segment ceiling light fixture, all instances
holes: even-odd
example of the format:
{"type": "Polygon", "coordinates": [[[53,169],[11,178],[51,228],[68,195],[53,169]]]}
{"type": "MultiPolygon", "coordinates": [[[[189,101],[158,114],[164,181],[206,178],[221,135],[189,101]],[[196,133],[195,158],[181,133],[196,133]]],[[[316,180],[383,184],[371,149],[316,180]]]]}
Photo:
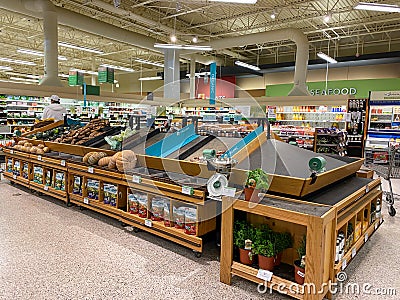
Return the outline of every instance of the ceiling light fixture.
{"type": "Polygon", "coordinates": [[[164,68],[164,64],[150,61],[148,60],[137,58],[139,59],[135,59],[136,62],[145,63],[143,64],[148,64],[164,68]]]}
{"type": "Polygon", "coordinates": [[[322,52],[318,52],[320,53],[317,53],[317,56],[326,61],[330,63],[337,63],[337,60],[336,60],[328,55],[322,52]]]}
{"type": "MultiPolygon", "coordinates": [[[[43,57],[46,55],[42,52],[34,50],[24,49],[18,49],[17,52],[20,53],[32,55],[43,57]]],[[[58,58],[58,60],[66,61],[68,59],[64,56],[59,55],[58,58]]]]}
{"type": "Polygon", "coordinates": [[[9,58],[4,58],[0,57],[0,61],[5,62],[7,62],[17,64],[26,65],[35,66],[36,64],[37,63],[27,61],[11,59],[9,58]]]}
{"type": "Polygon", "coordinates": [[[160,76],[155,76],[153,77],[144,77],[137,79],[140,81],[145,81],[156,80],[160,80],[164,79],[160,76]]]}
{"type": "Polygon", "coordinates": [[[18,76],[23,77],[34,79],[38,79],[42,76],[37,75],[27,74],[18,73],[14,72],[6,72],[6,74],[14,76],[18,76]]]}
{"type": "Polygon", "coordinates": [[[71,44],[64,42],[58,42],[58,45],[64,47],[70,48],[78,50],[80,50],[97,54],[104,54],[104,52],[100,50],[84,47],[79,46],[71,44]]]}
{"type": "Polygon", "coordinates": [[[198,37],[196,36],[195,35],[192,39],[193,44],[194,43],[197,43],[198,41],[198,37]]]}
{"type": "Polygon", "coordinates": [[[258,1],[256,0],[208,0],[211,2],[222,2],[229,3],[246,4],[254,4],[258,1]]]}
{"type": "MultiPolygon", "coordinates": [[[[198,72],[200,73],[195,73],[195,77],[203,77],[208,76],[212,73],[208,72],[198,72]]],[[[186,74],[186,77],[190,77],[190,74],[186,74]]]]}
{"type": "Polygon", "coordinates": [[[323,18],[324,22],[327,23],[330,21],[332,16],[331,13],[327,13],[323,18]]]}
{"type": "Polygon", "coordinates": [[[177,41],[177,39],[176,34],[175,36],[174,34],[170,36],[170,39],[172,43],[178,42],[177,41]]]}
{"type": "Polygon", "coordinates": [[[155,44],[154,46],[155,48],[170,49],[175,49],[190,50],[207,51],[211,51],[213,47],[209,46],[191,45],[186,45],[168,44],[155,44]]]}
{"type": "Polygon", "coordinates": [[[10,77],[10,80],[20,81],[31,82],[38,83],[38,80],[36,79],[23,78],[17,77],[10,77]]]}
{"type": "Polygon", "coordinates": [[[242,67],[257,71],[260,71],[260,68],[257,66],[252,65],[245,63],[241,61],[235,61],[235,64],[242,67]]]}
{"type": "Polygon", "coordinates": [[[65,78],[69,78],[69,76],[70,75],[61,73],[57,75],[60,77],[65,78]]]}
{"type": "Polygon", "coordinates": [[[98,74],[98,72],[87,70],[85,70],[73,68],[73,69],[70,70],[72,71],[76,71],[84,74],[95,75],[97,76],[98,74]]]}
{"type": "Polygon", "coordinates": [[[129,72],[133,72],[135,71],[134,69],[125,67],[112,65],[108,64],[102,64],[99,66],[110,68],[117,69],[123,71],[129,72]]]}
{"type": "Polygon", "coordinates": [[[8,71],[12,71],[13,69],[11,67],[7,66],[0,66],[0,70],[8,71]]]}
{"type": "Polygon", "coordinates": [[[384,12],[400,12],[400,6],[396,5],[385,4],[373,3],[359,2],[358,5],[355,6],[354,9],[361,10],[377,11],[384,12]]]}

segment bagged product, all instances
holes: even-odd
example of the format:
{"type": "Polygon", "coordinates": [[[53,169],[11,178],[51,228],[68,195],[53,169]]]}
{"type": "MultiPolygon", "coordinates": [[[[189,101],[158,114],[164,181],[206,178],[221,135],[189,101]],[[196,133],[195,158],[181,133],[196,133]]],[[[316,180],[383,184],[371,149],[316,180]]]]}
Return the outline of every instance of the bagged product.
{"type": "Polygon", "coordinates": [[[17,176],[20,176],[20,161],[16,160],[14,163],[13,170],[13,174],[17,176]]]}
{"type": "Polygon", "coordinates": [[[148,202],[148,198],[147,194],[142,193],[138,192],[136,193],[139,204],[139,208],[138,211],[139,217],[146,218],[147,218],[148,202]]]}
{"type": "Polygon", "coordinates": [[[73,195],[74,194],[76,194],[82,196],[82,178],[79,176],[74,176],[73,195]]]}
{"type": "Polygon", "coordinates": [[[162,221],[163,219],[164,202],[164,198],[160,197],[156,197],[152,199],[151,206],[151,210],[150,208],[151,214],[151,220],[156,221],[162,221]]]}
{"type": "Polygon", "coordinates": [[[175,228],[179,229],[183,229],[185,225],[184,221],[185,215],[185,208],[183,207],[178,207],[174,206],[173,209],[173,216],[175,228]]]}
{"type": "Polygon", "coordinates": [[[128,201],[129,213],[134,214],[138,214],[139,210],[139,201],[137,197],[137,193],[130,191],[128,194],[128,201]]]}
{"type": "Polygon", "coordinates": [[[104,183],[103,186],[103,193],[104,195],[103,200],[104,204],[110,204],[110,184],[104,183]]]}
{"type": "Polygon", "coordinates": [[[191,235],[196,235],[196,231],[197,213],[197,209],[194,207],[187,207],[185,210],[185,233],[191,235]]]}
{"type": "Polygon", "coordinates": [[[164,226],[169,227],[175,226],[173,224],[173,222],[171,217],[170,208],[170,201],[169,199],[165,199],[164,202],[163,216],[164,222],[164,226]]]}
{"type": "Polygon", "coordinates": [[[9,158],[7,161],[7,172],[11,173],[13,170],[13,164],[12,159],[9,158]]]}
{"type": "Polygon", "coordinates": [[[109,187],[109,193],[110,205],[115,207],[116,206],[117,198],[118,191],[117,186],[110,184],[109,187]]]}
{"type": "Polygon", "coordinates": [[[29,177],[28,163],[26,162],[24,162],[23,165],[22,172],[22,176],[24,179],[28,179],[29,177]]]}
{"type": "Polygon", "coordinates": [[[44,168],[35,166],[34,169],[34,182],[39,184],[43,184],[43,169],[44,168]]]}
{"type": "Polygon", "coordinates": [[[45,184],[47,186],[51,186],[52,178],[52,172],[49,170],[46,171],[45,184]]]}
{"type": "Polygon", "coordinates": [[[65,191],[65,176],[64,172],[56,172],[55,176],[54,187],[57,190],[65,191]]]}
{"type": "Polygon", "coordinates": [[[97,180],[92,179],[88,179],[87,182],[87,186],[88,198],[96,200],[100,199],[99,198],[99,181],[97,180]]]}

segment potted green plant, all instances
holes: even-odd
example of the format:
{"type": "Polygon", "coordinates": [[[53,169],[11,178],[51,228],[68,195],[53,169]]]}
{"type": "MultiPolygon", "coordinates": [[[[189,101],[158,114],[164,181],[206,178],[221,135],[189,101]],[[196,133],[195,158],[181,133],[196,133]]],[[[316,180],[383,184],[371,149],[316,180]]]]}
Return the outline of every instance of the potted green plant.
{"type": "Polygon", "coordinates": [[[253,252],[258,255],[258,260],[259,268],[264,270],[273,271],[274,268],[275,256],[276,253],[274,243],[270,240],[264,240],[263,243],[257,244],[255,244],[253,252]]]}
{"type": "Polygon", "coordinates": [[[238,247],[240,256],[240,262],[247,265],[252,265],[253,261],[252,242],[254,237],[254,229],[251,225],[244,221],[236,221],[234,228],[234,245],[238,247]]]}
{"type": "Polygon", "coordinates": [[[296,283],[300,284],[304,284],[305,274],[305,268],[306,248],[306,235],[304,235],[297,249],[298,257],[299,259],[294,262],[295,270],[295,279],[296,283]]]}
{"type": "Polygon", "coordinates": [[[258,167],[257,169],[248,172],[244,190],[245,196],[245,200],[247,201],[258,202],[259,198],[258,194],[263,190],[267,190],[269,187],[269,178],[267,173],[258,167]]]}
{"type": "Polygon", "coordinates": [[[275,239],[275,245],[276,253],[275,262],[275,266],[276,266],[280,265],[282,257],[283,252],[285,249],[292,248],[293,244],[292,235],[288,232],[278,233],[276,232],[274,237],[275,239]]]}

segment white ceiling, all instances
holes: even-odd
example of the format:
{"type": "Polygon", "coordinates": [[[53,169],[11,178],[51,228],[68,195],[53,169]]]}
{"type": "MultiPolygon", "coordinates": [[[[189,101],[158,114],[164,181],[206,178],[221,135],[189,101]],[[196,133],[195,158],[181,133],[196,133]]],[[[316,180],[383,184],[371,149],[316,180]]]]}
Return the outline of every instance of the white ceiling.
{"type": "MultiPolygon", "coordinates": [[[[243,5],[212,2],[204,0],[157,1],[151,0],[114,0],[120,3],[119,9],[115,8],[113,0],[51,0],[55,5],[155,39],[161,42],[169,42],[169,36],[175,33],[180,42],[191,43],[192,36],[197,36],[202,41],[290,27],[301,29],[306,34],[311,43],[310,58],[315,58],[318,51],[328,52],[332,56],[344,56],[400,50],[400,13],[384,13],[353,10],[357,1],[347,0],[323,0],[317,1],[295,0],[278,1],[272,0],[260,0],[254,5],[243,5]],[[330,22],[324,22],[324,17],[327,13],[332,16],[330,22]],[[274,11],[276,19],[270,18],[274,11]]],[[[65,56],[69,60],[59,62],[60,72],[67,74],[70,68],[96,70],[100,62],[134,68],[157,69],[156,67],[135,62],[134,58],[142,58],[161,63],[163,59],[162,54],[95,35],[70,27],[59,25],[59,40],[79,45],[102,50],[106,54],[99,55],[63,47],[59,47],[59,54],[65,56]]],[[[0,65],[10,65],[16,73],[43,74],[43,58],[25,54],[17,53],[17,49],[22,48],[43,51],[43,22],[39,19],[0,9],[0,40],[2,44],[0,48],[0,57],[4,57],[37,62],[36,67],[2,63],[0,65]]],[[[274,63],[294,60],[295,46],[290,40],[277,43],[262,43],[251,45],[211,53],[225,60],[227,65],[231,65],[235,57],[251,63],[274,63]]],[[[11,76],[1,72],[3,78],[11,76]]],[[[384,3],[394,3],[389,0],[384,3]]]]}

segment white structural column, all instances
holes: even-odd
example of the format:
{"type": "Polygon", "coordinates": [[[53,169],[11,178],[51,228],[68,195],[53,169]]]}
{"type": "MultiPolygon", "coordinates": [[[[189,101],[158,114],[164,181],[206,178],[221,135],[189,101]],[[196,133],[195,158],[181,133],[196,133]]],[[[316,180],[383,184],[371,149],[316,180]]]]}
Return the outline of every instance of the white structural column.
{"type": "Polygon", "coordinates": [[[173,49],[165,49],[164,52],[164,98],[176,100],[180,100],[180,67],[179,54],[179,50],[173,49]]]}
{"type": "MultiPolygon", "coordinates": [[[[93,74],[91,76],[91,85],[95,86],[96,84],[96,78],[97,76],[93,74]]],[[[95,58],[96,57],[92,56],[92,70],[96,70],[96,63],[95,58]]]]}
{"type": "Polygon", "coordinates": [[[63,86],[58,76],[58,25],[57,14],[54,8],[49,5],[43,5],[43,16],[44,38],[44,79],[40,83],[40,85],[59,86],[63,86]]]}
{"type": "Polygon", "coordinates": [[[195,94],[195,88],[196,84],[195,75],[196,62],[195,57],[192,56],[190,62],[190,99],[194,99],[196,95],[195,94]]]}

